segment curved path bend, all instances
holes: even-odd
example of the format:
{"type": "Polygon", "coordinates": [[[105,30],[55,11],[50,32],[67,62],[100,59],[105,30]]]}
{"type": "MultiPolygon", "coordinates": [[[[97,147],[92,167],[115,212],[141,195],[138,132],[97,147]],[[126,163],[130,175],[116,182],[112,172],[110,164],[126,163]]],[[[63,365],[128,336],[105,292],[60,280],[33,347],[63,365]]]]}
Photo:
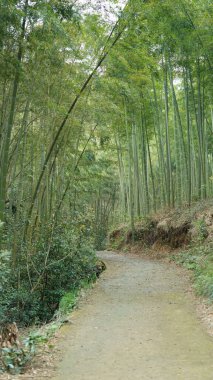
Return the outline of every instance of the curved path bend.
{"type": "Polygon", "coordinates": [[[97,285],[80,305],[79,309],[74,312],[72,318],[73,324],[63,327],[63,333],[66,339],[60,342],[61,359],[54,380],[147,380],[151,379],[160,380],[213,380],[213,341],[197,318],[194,306],[186,290],[188,283],[175,267],[158,261],[151,261],[138,257],[127,255],[119,255],[109,252],[104,252],[99,255],[106,264],[107,268],[97,285]]]}

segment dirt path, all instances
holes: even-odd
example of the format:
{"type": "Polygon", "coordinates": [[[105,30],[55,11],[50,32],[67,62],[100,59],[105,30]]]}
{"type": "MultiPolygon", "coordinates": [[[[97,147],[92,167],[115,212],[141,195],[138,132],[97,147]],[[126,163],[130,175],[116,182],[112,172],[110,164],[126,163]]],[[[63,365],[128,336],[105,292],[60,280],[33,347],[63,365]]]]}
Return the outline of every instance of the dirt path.
{"type": "Polygon", "coordinates": [[[185,290],[187,286],[186,282],[174,267],[158,261],[151,261],[126,255],[118,255],[104,251],[101,256],[106,263],[108,269],[102,276],[98,284],[72,317],[73,324],[63,328],[63,333],[66,337],[61,348],[61,360],[54,380],[146,380],[150,379],[161,380],[213,380],[213,340],[209,337],[196,317],[193,304],[185,290]]]}

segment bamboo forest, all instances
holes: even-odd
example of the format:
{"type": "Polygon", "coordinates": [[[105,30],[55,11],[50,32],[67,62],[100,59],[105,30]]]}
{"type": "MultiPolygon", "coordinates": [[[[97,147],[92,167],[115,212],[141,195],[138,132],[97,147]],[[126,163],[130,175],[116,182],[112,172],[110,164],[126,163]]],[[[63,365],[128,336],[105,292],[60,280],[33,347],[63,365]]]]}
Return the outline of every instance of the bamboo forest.
{"type": "MultiPolygon", "coordinates": [[[[125,1],[43,0],[0,0],[0,326],[15,322],[21,328],[50,322],[57,311],[62,299],[70,290],[75,291],[94,281],[106,267],[102,261],[97,261],[96,252],[107,248],[110,238],[114,241],[121,228],[128,230],[129,242],[137,238],[137,226],[155,215],[166,211],[192,209],[195,204],[212,206],[213,190],[213,108],[212,97],[213,55],[212,2],[208,0],[129,0],[125,1]]],[[[204,222],[200,222],[199,229],[203,232],[204,222]]],[[[184,377],[189,380],[196,377],[184,377]]]]}

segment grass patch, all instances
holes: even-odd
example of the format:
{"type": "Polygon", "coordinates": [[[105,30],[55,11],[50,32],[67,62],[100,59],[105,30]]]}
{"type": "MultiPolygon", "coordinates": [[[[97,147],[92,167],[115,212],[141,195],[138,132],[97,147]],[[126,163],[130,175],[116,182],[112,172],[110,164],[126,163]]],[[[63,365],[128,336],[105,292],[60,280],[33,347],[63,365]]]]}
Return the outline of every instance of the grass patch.
{"type": "Polygon", "coordinates": [[[59,304],[59,310],[61,313],[61,314],[65,315],[72,311],[72,310],[76,305],[79,293],[79,290],[77,289],[75,289],[71,291],[66,293],[62,298],[59,304]]]}
{"type": "Polygon", "coordinates": [[[70,291],[66,292],[62,298],[61,299],[59,305],[59,309],[58,311],[61,316],[65,316],[71,312],[75,307],[77,305],[78,299],[80,295],[81,290],[86,289],[84,290],[91,288],[94,283],[96,282],[97,278],[95,274],[94,275],[89,278],[91,279],[85,279],[81,281],[79,287],[71,289],[70,291]]]}

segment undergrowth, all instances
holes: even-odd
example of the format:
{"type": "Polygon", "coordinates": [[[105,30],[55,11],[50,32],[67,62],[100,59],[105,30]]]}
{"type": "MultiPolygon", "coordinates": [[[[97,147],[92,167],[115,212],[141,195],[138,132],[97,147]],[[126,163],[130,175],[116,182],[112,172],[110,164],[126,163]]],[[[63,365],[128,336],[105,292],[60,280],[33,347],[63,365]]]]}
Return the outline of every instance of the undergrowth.
{"type": "Polygon", "coordinates": [[[4,347],[0,349],[0,374],[7,372],[14,375],[24,373],[32,361],[39,347],[46,344],[50,347],[52,345],[48,343],[51,337],[53,337],[55,333],[67,320],[67,316],[76,306],[80,295],[82,290],[90,288],[97,278],[95,274],[88,279],[83,279],[78,286],[70,290],[64,294],[60,301],[58,310],[55,313],[52,322],[40,328],[33,329],[27,337],[22,341],[20,346],[16,345],[12,347],[4,347]]]}
{"type": "Polygon", "coordinates": [[[34,241],[32,247],[22,244],[14,265],[14,252],[0,249],[0,326],[8,323],[15,322],[20,326],[29,326],[35,324],[40,324],[49,322],[58,308],[61,300],[64,295],[71,290],[73,291],[81,287],[82,281],[89,281],[93,279],[96,272],[96,263],[97,259],[93,246],[93,241],[85,227],[80,233],[79,226],[64,218],[64,220],[59,222],[56,226],[45,226],[45,234],[34,241]]]}
{"type": "Polygon", "coordinates": [[[209,244],[196,245],[187,250],[181,252],[177,255],[172,255],[172,259],[177,263],[182,265],[189,270],[193,271],[194,277],[194,287],[196,292],[199,296],[203,296],[209,299],[210,302],[213,302],[213,242],[207,243],[209,244]]]}

